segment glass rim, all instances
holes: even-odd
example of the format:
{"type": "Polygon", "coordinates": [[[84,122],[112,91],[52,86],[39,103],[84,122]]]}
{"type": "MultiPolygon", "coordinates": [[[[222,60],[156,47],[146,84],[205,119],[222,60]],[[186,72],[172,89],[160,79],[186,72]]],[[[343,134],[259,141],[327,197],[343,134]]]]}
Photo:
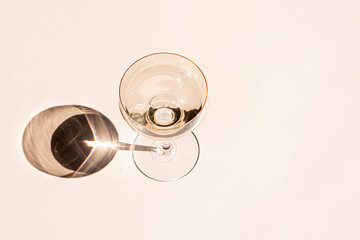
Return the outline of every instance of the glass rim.
{"type": "MultiPolygon", "coordinates": [[[[187,125],[197,118],[200,113],[202,113],[207,106],[208,92],[208,86],[206,78],[204,74],[198,65],[194,62],[188,58],[182,55],[176,53],[164,52],[158,52],[156,53],[152,53],[142,57],[138,59],[129,66],[124,73],[120,81],[119,88],[119,99],[121,114],[124,115],[123,111],[124,113],[125,111],[126,116],[130,118],[134,121],[136,122],[136,120],[131,117],[125,110],[125,107],[122,101],[120,92],[123,81],[127,72],[136,64],[142,60],[151,56],[164,55],[170,55],[177,56],[183,58],[191,63],[199,70],[203,77],[205,84],[206,88],[206,92],[205,99],[202,105],[203,106],[202,108],[191,121],[187,122],[186,125],[187,125]]],[[[133,129],[140,134],[143,135],[141,132],[130,124],[129,124],[132,129],[133,129]]]]}

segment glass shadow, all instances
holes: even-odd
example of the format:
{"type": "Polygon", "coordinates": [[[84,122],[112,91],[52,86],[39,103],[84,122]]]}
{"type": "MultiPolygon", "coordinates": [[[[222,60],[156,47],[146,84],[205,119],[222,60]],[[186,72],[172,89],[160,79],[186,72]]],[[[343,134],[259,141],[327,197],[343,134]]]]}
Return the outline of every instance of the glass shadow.
{"type": "Polygon", "coordinates": [[[27,159],[34,167],[43,172],[55,176],[67,178],[83,177],[97,172],[109,164],[114,157],[117,151],[114,147],[118,141],[118,134],[114,126],[108,118],[96,110],[84,106],[74,105],[66,105],[49,108],[36,115],[28,124],[23,135],[23,150],[27,159]]]}

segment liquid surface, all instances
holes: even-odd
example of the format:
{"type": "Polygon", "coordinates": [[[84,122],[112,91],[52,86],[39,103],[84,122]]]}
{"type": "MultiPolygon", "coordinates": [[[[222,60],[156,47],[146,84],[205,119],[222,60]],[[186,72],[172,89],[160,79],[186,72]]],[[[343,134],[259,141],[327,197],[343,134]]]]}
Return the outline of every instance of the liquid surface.
{"type": "Polygon", "coordinates": [[[180,108],[166,108],[167,110],[165,112],[164,108],[160,108],[156,109],[152,107],[150,107],[147,112],[143,113],[135,112],[130,112],[126,110],[130,117],[153,133],[162,134],[165,132],[168,134],[169,133],[177,132],[180,129],[186,124],[195,118],[201,110],[201,107],[197,109],[193,109],[188,111],[180,108]]]}

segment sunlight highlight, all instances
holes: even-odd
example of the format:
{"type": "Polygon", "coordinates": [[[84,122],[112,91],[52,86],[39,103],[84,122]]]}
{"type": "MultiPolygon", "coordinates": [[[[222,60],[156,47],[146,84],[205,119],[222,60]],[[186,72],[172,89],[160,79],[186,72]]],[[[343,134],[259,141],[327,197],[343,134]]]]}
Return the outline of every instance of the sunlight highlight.
{"type": "Polygon", "coordinates": [[[103,147],[114,148],[116,147],[114,143],[109,142],[105,142],[95,141],[97,140],[93,141],[88,141],[86,140],[84,141],[88,146],[93,147],[98,147],[102,146],[103,147]]]}

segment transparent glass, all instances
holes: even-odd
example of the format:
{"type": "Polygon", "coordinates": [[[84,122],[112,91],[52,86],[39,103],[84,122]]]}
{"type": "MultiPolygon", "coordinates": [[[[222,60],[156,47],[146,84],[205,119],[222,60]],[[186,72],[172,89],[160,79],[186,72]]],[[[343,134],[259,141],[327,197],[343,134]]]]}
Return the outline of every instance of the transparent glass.
{"type": "Polygon", "coordinates": [[[25,129],[23,137],[23,149],[26,157],[33,166],[41,171],[51,175],[68,178],[73,178],[86,176],[96,173],[108,165],[115,155],[117,150],[131,150],[136,165],[141,172],[150,178],[160,181],[170,181],[178,179],[186,175],[195,167],[200,153],[198,140],[191,130],[197,126],[205,114],[208,87],[204,76],[200,69],[190,60],[177,54],[165,53],[160,53],[147,56],[135,62],[125,73],[120,84],[120,108],[123,115],[131,127],[139,133],[133,144],[119,142],[117,132],[111,121],[98,111],[84,106],[74,105],[57,106],[45,110],[34,116],[25,129]]]}
{"type": "Polygon", "coordinates": [[[199,124],[205,113],[208,91],[207,83],[204,75],[200,69],[195,63],[183,56],[171,53],[156,53],[144,57],[138,60],[129,67],[122,78],[119,89],[120,100],[119,105],[122,115],[132,128],[140,134],[135,140],[134,145],[140,145],[151,146],[158,149],[154,152],[133,152],[133,157],[136,165],[142,173],[153,179],[161,181],[170,181],[183,177],[193,169],[199,157],[199,144],[194,134],[188,135],[199,124]]]}

